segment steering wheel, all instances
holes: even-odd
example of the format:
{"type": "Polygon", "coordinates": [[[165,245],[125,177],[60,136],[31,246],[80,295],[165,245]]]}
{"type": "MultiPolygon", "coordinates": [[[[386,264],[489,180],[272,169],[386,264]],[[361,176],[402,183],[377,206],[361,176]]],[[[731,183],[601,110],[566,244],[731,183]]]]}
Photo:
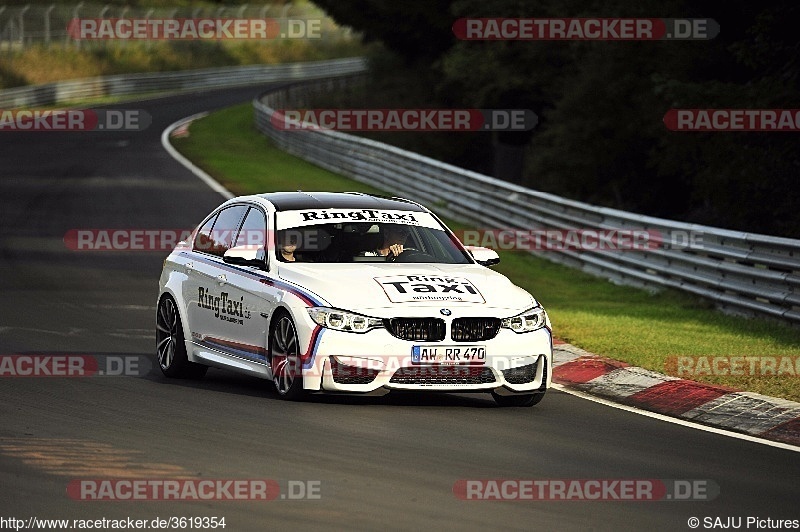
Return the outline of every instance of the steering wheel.
{"type": "Polygon", "coordinates": [[[436,261],[434,257],[426,253],[414,248],[405,248],[400,254],[396,256],[392,254],[389,255],[389,260],[393,262],[408,263],[419,263],[436,261]]]}

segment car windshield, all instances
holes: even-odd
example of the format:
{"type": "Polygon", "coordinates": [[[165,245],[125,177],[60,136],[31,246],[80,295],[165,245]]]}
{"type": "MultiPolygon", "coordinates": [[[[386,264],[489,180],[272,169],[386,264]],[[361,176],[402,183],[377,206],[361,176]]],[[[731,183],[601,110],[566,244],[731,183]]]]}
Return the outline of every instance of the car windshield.
{"type": "Polygon", "coordinates": [[[325,263],[375,262],[403,262],[465,264],[471,263],[470,258],[450,236],[443,226],[430,213],[420,212],[326,209],[315,211],[293,211],[276,213],[276,230],[274,243],[278,260],[285,261],[325,263]]]}

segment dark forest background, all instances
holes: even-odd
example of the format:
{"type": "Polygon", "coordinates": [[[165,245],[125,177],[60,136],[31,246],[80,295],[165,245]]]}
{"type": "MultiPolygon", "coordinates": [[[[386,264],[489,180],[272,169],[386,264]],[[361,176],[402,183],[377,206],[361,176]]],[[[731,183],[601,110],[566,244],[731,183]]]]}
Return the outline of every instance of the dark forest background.
{"type": "Polygon", "coordinates": [[[539,115],[539,125],[530,133],[383,133],[381,139],[475,170],[574,199],[641,213],[746,231],[800,238],[800,132],[670,132],[661,119],[669,108],[800,108],[800,6],[788,0],[695,2],[686,0],[601,1],[585,0],[522,1],[518,0],[316,0],[337,22],[362,32],[366,40],[380,43],[371,59],[372,76],[358,103],[366,107],[530,108],[539,115]],[[450,27],[458,17],[631,17],[714,18],[722,29],[715,39],[704,41],[606,42],[468,42],[456,40],[450,27]],[[513,162],[522,153],[519,166],[513,162]]]}

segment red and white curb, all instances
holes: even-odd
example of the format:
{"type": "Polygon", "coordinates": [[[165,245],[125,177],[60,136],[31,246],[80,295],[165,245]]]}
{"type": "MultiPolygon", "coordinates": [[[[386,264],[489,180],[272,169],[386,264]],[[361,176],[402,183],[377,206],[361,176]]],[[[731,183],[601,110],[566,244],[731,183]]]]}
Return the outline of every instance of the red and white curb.
{"type": "Polygon", "coordinates": [[[795,446],[800,446],[800,403],[782,399],[687,380],[662,374],[614,360],[598,356],[566,343],[555,343],[554,348],[553,381],[567,388],[574,389],[632,407],[700,424],[724,429],[795,446]]]}

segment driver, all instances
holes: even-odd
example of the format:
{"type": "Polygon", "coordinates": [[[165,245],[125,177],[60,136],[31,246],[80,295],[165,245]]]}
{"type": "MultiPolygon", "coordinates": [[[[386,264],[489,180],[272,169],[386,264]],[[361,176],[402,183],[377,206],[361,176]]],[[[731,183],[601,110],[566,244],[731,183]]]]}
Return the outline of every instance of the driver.
{"type": "Polygon", "coordinates": [[[374,250],[364,252],[362,256],[384,256],[388,259],[392,259],[397,257],[404,251],[404,247],[409,234],[408,228],[399,224],[386,224],[383,230],[383,237],[384,241],[382,246],[374,250]]]}

